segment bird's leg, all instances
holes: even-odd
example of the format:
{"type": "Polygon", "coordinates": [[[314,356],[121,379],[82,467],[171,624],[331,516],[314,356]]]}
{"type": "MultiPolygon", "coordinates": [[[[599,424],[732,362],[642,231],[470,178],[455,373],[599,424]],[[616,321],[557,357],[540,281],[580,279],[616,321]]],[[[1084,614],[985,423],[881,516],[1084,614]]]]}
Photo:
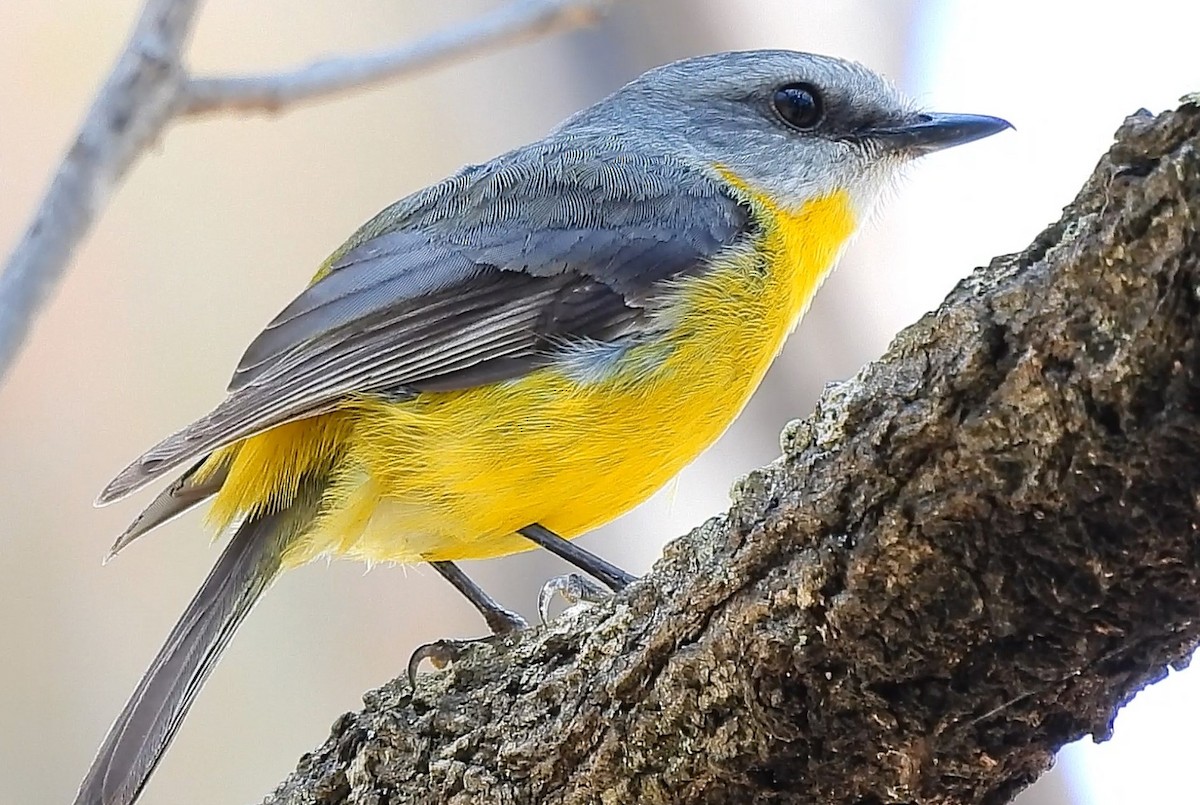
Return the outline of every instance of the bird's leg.
{"type": "Polygon", "coordinates": [[[535,523],[518,530],[521,535],[599,580],[612,591],[619,592],[637,578],[540,525],[535,523]]]}
{"type": "MultiPolygon", "coordinates": [[[[599,580],[611,591],[620,591],[637,579],[630,574],[536,523],[519,530],[521,535],[599,580]]],[[[452,562],[436,561],[429,563],[465,597],[471,602],[482,615],[494,634],[507,634],[526,628],[527,624],[520,616],[504,608],[470,579],[452,562]]],[[[581,601],[598,602],[607,597],[607,591],[577,574],[573,573],[550,579],[539,593],[538,609],[543,621],[547,621],[549,605],[554,597],[560,595],[571,604],[581,601]]],[[[415,689],[416,670],[426,658],[439,669],[461,657],[464,647],[479,640],[440,640],[419,647],[409,659],[408,676],[415,689]]]]}
{"type": "MultiPolygon", "coordinates": [[[[518,530],[520,534],[599,580],[613,592],[622,590],[637,578],[536,523],[518,530]]],[[[582,601],[597,603],[605,599],[610,593],[598,585],[575,573],[551,578],[541,589],[538,600],[539,615],[544,623],[549,620],[549,605],[556,596],[562,596],[570,605],[582,601]]]]}
{"type": "MultiPolygon", "coordinates": [[[[435,561],[428,563],[473,605],[480,612],[492,633],[497,635],[508,634],[527,628],[528,624],[520,615],[504,608],[453,563],[448,561],[435,561]]],[[[410,683],[414,688],[417,670],[422,661],[428,659],[437,668],[442,668],[458,659],[467,645],[487,637],[473,640],[441,640],[423,645],[416,649],[410,658],[407,669],[410,683]]]]}
{"type": "Polygon", "coordinates": [[[473,581],[454,563],[447,561],[434,561],[429,564],[475,607],[483,617],[493,634],[507,634],[527,628],[528,624],[520,615],[504,608],[493,598],[473,581]]]}

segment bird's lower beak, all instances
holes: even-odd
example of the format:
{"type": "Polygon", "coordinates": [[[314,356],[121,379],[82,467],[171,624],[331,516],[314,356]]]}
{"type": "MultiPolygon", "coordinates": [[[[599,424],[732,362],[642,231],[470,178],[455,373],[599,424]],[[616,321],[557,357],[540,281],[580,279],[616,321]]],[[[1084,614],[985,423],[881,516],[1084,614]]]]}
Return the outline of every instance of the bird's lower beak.
{"type": "Polygon", "coordinates": [[[888,148],[918,156],[981,139],[1014,127],[1009,122],[1001,118],[983,115],[924,113],[915,116],[912,121],[898,126],[875,129],[868,133],[870,137],[888,148]]]}

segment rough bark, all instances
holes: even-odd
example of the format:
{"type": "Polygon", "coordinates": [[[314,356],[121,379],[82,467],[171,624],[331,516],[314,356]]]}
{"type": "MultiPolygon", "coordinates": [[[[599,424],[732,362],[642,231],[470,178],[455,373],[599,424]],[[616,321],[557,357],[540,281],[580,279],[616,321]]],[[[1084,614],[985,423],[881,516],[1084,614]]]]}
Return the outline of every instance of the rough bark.
{"type": "Polygon", "coordinates": [[[296,772],[266,801],[279,805],[351,803],[1003,803],[1047,769],[1057,748],[1088,733],[1106,738],[1117,707],[1188,658],[1200,638],[1200,297],[1200,107],[1186,106],[1158,117],[1134,116],[1065,215],[1021,254],[1000,257],[962,282],[939,309],[899,335],[883,359],[826,392],[812,416],[787,428],[780,460],[740,481],[731,510],[671,544],[651,574],[614,600],[513,638],[478,647],[448,671],[424,677],[415,693],[401,680],[366,695],[364,711],[339,718],[326,745],[303,757],[296,772]]]}

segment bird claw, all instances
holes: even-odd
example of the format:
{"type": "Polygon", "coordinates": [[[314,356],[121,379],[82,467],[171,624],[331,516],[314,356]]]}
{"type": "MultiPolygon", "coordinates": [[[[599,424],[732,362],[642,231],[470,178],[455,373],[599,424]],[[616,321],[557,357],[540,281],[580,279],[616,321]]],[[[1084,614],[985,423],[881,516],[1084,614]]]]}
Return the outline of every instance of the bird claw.
{"type": "MultiPolygon", "coordinates": [[[[599,603],[611,597],[613,593],[603,585],[579,574],[571,573],[549,579],[538,593],[538,612],[543,624],[550,622],[549,609],[555,598],[560,597],[570,606],[580,603],[599,603]]],[[[445,639],[425,644],[417,648],[410,657],[407,667],[407,675],[411,686],[415,691],[417,674],[421,664],[427,660],[439,671],[460,659],[471,644],[490,640],[490,637],[465,640],[445,639]]],[[[528,623],[519,614],[497,607],[483,612],[486,621],[494,636],[512,634],[528,628],[528,623]]]]}
{"type": "Polygon", "coordinates": [[[411,686],[415,691],[417,674],[421,664],[427,659],[436,670],[441,670],[460,659],[469,645],[490,640],[493,636],[513,634],[528,628],[528,623],[521,615],[507,610],[498,608],[484,613],[485,620],[494,635],[480,638],[460,640],[452,639],[444,639],[425,644],[417,648],[411,656],[407,665],[407,675],[411,686]]]}
{"type": "Polygon", "coordinates": [[[422,662],[428,659],[435,669],[440,670],[460,659],[466,646],[477,641],[471,640],[458,640],[444,639],[422,645],[413,652],[407,664],[407,675],[411,686],[415,691],[417,673],[422,662]]]}
{"type": "Polygon", "coordinates": [[[591,603],[599,603],[612,596],[612,592],[596,582],[575,573],[570,573],[552,578],[543,585],[538,595],[538,613],[543,624],[550,623],[549,606],[557,596],[567,602],[568,607],[582,602],[591,603]]]}

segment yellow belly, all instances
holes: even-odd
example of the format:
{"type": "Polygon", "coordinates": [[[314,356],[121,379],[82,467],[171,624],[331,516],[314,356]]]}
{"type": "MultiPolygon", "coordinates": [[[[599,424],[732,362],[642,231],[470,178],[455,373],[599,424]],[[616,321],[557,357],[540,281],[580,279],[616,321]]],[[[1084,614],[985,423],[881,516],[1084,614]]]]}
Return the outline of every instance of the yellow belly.
{"type": "Polygon", "coordinates": [[[854,223],[847,197],[838,193],[789,214],[746,192],[763,229],[755,242],[721,255],[703,276],[681,283],[667,308],[672,333],[665,343],[636,348],[647,354],[628,356],[625,363],[642,367],[583,382],[555,368],[542,369],[515,381],[454,392],[428,393],[401,403],[372,398],[351,400],[338,412],[277,428],[243,442],[214,508],[220,521],[261,504],[323,455],[338,455],[322,516],[285,559],[294,565],[331,552],[374,561],[419,561],[493,557],[532,547],[514,531],[535,522],[571,538],[605,523],[645,500],[716,440],[743,408],[851,233],[854,223]]]}

